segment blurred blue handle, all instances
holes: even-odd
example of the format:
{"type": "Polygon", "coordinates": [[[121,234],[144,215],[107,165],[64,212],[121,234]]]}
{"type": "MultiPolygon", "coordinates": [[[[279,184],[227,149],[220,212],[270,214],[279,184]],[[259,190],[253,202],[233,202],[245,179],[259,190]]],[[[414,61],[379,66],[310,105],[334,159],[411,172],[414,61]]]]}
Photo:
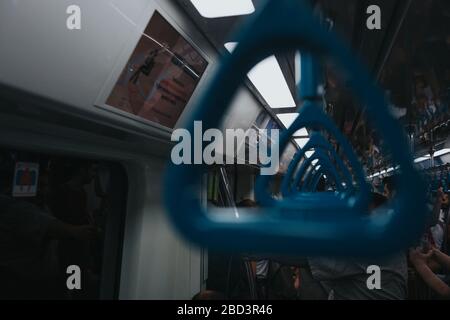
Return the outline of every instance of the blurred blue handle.
{"type": "MultiPolygon", "coordinates": [[[[204,165],[175,165],[169,162],[165,179],[164,201],[170,218],[176,228],[188,239],[202,246],[218,249],[264,252],[291,253],[306,255],[372,255],[389,253],[403,249],[419,238],[424,225],[426,213],[424,184],[413,166],[407,143],[400,126],[390,115],[381,90],[375,86],[368,73],[351,52],[337,37],[324,29],[307,4],[300,0],[269,0],[261,10],[250,18],[237,39],[239,43],[232,55],[228,55],[222,59],[215,74],[197,100],[193,102],[183,126],[192,134],[194,130],[194,121],[203,121],[203,129],[218,128],[229,104],[251,68],[265,58],[275,53],[296,49],[333,60],[346,72],[351,89],[360,100],[390,155],[393,162],[401,167],[397,182],[397,197],[392,203],[393,214],[368,215],[367,209],[369,198],[363,196],[355,199],[366,199],[356,203],[347,198],[345,207],[336,208],[323,203],[328,198],[324,197],[322,203],[310,204],[313,211],[321,214],[311,214],[312,210],[297,210],[295,198],[277,202],[270,199],[268,207],[264,207],[251,217],[241,210],[238,218],[229,220],[209,217],[200,203],[202,177],[208,167],[204,165]],[[286,212],[296,213],[291,217],[284,217],[286,212]]],[[[302,126],[318,125],[323,127],[335,137],[340,134],[322,111],[312,105],[301,107],[299,118],[280,139],[280,151],[286,145],[294,131],[293,126],[302,126]]],[[[349,145],[344,140],[340,142],[351,165],[356,178],[362,180],[364,175],[349,145]]],[[[369,194],[365,181],[357,181],[360,194],[369,194]]],[[[262,195],[266,183],[260,183],[256,194],[262,195]]]]}

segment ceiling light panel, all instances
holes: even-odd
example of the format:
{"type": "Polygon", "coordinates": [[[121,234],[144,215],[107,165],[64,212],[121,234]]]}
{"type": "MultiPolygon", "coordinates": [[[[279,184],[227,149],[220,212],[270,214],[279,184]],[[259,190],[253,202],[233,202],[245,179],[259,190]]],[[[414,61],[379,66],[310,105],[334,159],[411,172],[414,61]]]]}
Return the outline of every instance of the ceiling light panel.
{"type": "MultiPolygon", "coordinates": [[[[283,114],[277,114],[277,116],[282,123],[286,128],[289,128],[298,116],[298,113],[287,113],[283,114]]],[[[294,136],[299,137],[308,137],[308,132],[306,128],[302,128],[300,129],[294,133],[294,136]]]]}
{"type": "Polygon", "coordinates": [[[296,106],[296,105],[281,69],[275,56],[270,56],[256,65],[248,74],[249,79],[260,93],[271,108],[291,108],[296,106]]]}
{"type": "MultiPolygon", "coordinates": [[[[247,75],[250,80],[255,87],[270,107],[274,109],[281,108],[291,108],[296,106],[296,104],[277,60],[275,56],[270,56],[256,65],[247,75]]],[[[227,50],[232,53],[238,42],[229,42],[224,45],[227,50]]]]}
{"type": "Polygon", "coordinates": [[[191,2],[202,16],[206,18],[216,18],[232,16],[245,15],[252,14],[255,10],[252,0],[191,0],[191,2]]]}

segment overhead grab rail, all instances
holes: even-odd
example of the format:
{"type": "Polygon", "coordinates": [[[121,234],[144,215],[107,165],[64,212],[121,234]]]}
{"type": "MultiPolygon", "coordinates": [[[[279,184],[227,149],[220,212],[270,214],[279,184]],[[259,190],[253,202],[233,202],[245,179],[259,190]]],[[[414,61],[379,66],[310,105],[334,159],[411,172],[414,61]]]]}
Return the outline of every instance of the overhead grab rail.
{"type": "MultiPolygon", "coordinates": [[[[299,189],[289,195],[292,196],[297,200],[302,195],[301,191],[302,187],[301,183],[303,178],[308,179],[308,177],[305,173],[308,168],[314,160],[318,160],[322,166],[319,168],[327,168],[328,172],[331,176],[337,185],[337,189],[340,191],[345,191],[338,186],[342,186],[343,181],[338,173],[334,167],[333,163],[331,162],[329,157],[324,151],[320,149],[316,149],[314,153],[302,163],[295,177],[293,187],[299,189]]],[[[308,172],[311,173],[311,171],[308,172]]]]}
{"type": "Polygon", "coordinates": [[[338,155],[335,150],[328,141],[324,139],[322,135],[316,132],[313,132],[310,137],[309,141],[305,145],[305,146],[297,151],[289,165],[285,175],[284,176],[282,181],[281,190],[283,196],[291,195],[293,191],[292,186],[297,184],[293,181],[294,177],[295,170],[302,159],[304,159],[306,151],[319,148],[331,153],[332,158],[336,161],[337,167],[340,171],[346,184],[353,187],[353,181],[351,173],[342,160],[338,155]]]}
{"type": "MultiPolygon", "coordinates": [[[[324,164],[319,161],[316,163],[317,164],[312,166],[309,172],[301,186],[301,190],[305,192],[316,192],[317,190],[317,185],[321,176],[328,175],[326,176],[331,177],[333,176],[332,171],[333,173],[334,168],[330,168],[325,164],[324,164]]],[[[328,183],[332,181],[332,179],[328,179],[328,183]]],[[[333,182],[336,183],[336,181],[333,182]]]]}
{"type": "MultiPolygon", "coordinates": [[[[324,183],[326,181],[325,176],[326,178],[326,172],[318,172],[313,178],[311,182],[310,190],[315,191],[317,191],[320,180],[320,179],[324,179],[324,183]]],[[[322,191],[326,191],[324,190],[319,190],[322,191]]]]}
{"type": "Polygon", "coordinates": [[[328,172],[326,168],[322,168],[322,165],[319,160],[315,160],[316,162],[311,164],[309,168],[307,173],[306,173],[301,185],[301,190],[305,192],[313,192],[316,190],[313,190],[312,185],[317,177],[324,173],[324,171],[328,172]]]}
{"type": "MultiPolygon", "coordinates": [[[[318,191],[316,189],[319,177],[327,175],[328,177],[332,176],[332,172],[333,168],[330,168],[325,165],[322,164],[321,165],[319,161],[316,165],[320,167],[320,169],[314,169],[314,171],[310,174],[309,174],[304,182],[301,187],[302,192],[314,192],[318,191]]],[[[328,183],[332,182],[337,183],[332,179],[327,178],[328,183]]]]}

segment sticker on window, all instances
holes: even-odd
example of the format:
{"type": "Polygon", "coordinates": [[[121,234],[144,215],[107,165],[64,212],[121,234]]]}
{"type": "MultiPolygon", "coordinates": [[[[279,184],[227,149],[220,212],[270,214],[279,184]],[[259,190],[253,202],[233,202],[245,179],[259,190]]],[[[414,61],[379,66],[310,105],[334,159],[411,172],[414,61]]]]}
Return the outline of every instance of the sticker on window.
{"type": "Polygon", "coordinates": [[[36,196],[37,192],[38,179],[39,173],[39,163],[21,162],[17,162],[15,168],[12,196],[15,197],[32,197],[36,196]]]}

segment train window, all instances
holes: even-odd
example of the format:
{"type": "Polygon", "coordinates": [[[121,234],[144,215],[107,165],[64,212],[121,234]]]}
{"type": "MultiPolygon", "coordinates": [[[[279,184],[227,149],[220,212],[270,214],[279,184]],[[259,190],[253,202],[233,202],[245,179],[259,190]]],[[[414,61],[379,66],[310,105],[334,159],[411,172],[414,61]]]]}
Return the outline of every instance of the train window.
{"type": "Polygon", "coordinates": [[[155,12],[122,72],[109,97],[106,104],[170,128],[173,128],[188,102],[207,67],[208,63],[195,48],[178,33],[159,13],[155,12]]]}
{"type": "Polygon", "coordinates": [[[112,299],[117,297],[121,255],[122,235],[126,197],[127,180],[123,169],[120,165],[108,162],[73,158],[5,149],[0,149],[0,281],[0,299],[56,299],[60,300],[73,299],[112,299]]]}

